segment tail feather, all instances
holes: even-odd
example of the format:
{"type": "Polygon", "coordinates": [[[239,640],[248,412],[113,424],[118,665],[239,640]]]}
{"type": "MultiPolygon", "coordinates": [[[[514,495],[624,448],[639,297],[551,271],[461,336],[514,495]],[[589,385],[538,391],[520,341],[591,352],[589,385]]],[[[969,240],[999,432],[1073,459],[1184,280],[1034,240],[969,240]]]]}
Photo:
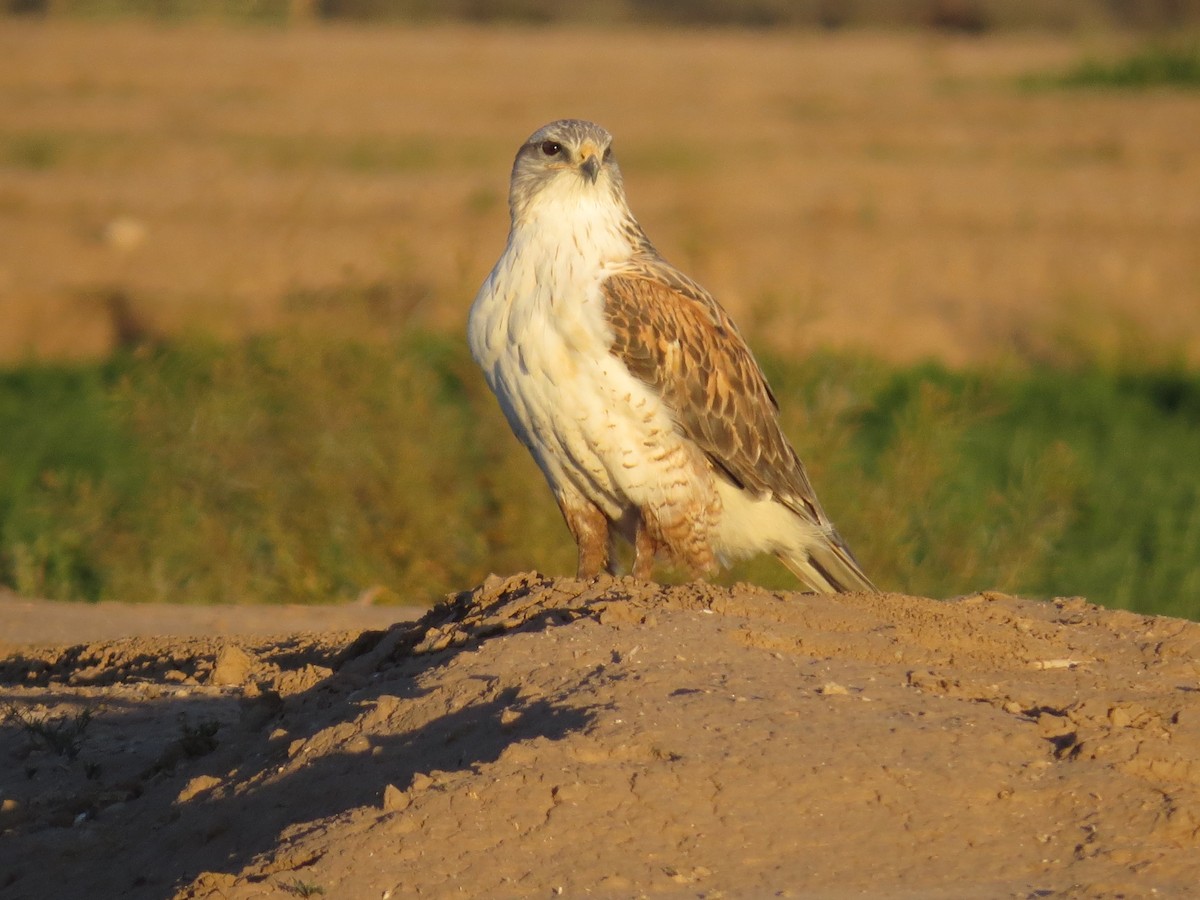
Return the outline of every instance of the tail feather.
{"type": "Polygon", "coordinates": [[[823,593],[851,593],[855,592],[878,593],[878,589],[865,574],[849,549],[835,532],[831,532],[787,554],[779,554],[780,560],[803,582],[812,590],[823,593]]]}

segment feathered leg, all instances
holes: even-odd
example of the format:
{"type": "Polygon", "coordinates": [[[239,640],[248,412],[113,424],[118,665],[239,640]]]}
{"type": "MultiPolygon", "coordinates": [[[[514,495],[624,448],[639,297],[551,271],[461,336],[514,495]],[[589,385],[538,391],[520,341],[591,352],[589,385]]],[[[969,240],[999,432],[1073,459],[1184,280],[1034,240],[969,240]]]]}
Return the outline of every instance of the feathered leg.
{"type": "Polygon", "coordinates": [[[601,510],[588,502],[569,503],[560,498],[559,506],[578,547],[578,559],[577,578],[595,578],[602,571],[612,572],[612,548],[609,522],[601,510]]]}
{"type": "Polygon", "coordinates": [[[636,579],[648,581],[652,579],[658,547],[658,543],[650,533],[643,518],[639,516],[636,527],[634,544],[635,554],[632,574],[636,579]]]}

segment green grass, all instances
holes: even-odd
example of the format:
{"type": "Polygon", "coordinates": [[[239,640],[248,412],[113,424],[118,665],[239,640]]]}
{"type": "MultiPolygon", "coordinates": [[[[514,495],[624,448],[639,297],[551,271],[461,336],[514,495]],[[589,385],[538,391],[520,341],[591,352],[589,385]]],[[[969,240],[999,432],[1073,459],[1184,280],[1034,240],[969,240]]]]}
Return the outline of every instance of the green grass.
{"type": "MultiPolygon", "coordinates": [[[[416,334],[384,344],[290,332],[228,344],[188,341],[87,366],[26,366],[0,374],[0,582],[28,595],[93,600],[208,602],[325,602],[351,599],[370,589],[392,600],[423,602],[476,583],[491,571],[573,571],[574,548],[536,468],[512,436],[457,335],[416,334]]],[[[827,509],[881,587],[942,597],[991,588],[1042,596],[1077,594],[1110,605],[1200,619],[1200,377],[1181,371],[1141,372],[1099,367],[953,372],[934,366],[896,368],[851,356],[819,356],[799,361],[764,359],[791,433],[827,509]]],[[[796,587],[783,567],[767,559],[742,564],[724,578],[796,587]]]]}
{"type": "Polygon", "coordinates": [[[0,374],[0,582],[34,594],[96,600],[104,595],[107,582],[100,559],[107,556],[106,521],[119,506],[139,503],[139,476],[147,465],[128,423],[119,416],[114,405],[118,368],[112,365],[87,367],[33,366],[0,374]]]}
{"type": "Polygon", "coordinates": [[[1139,90],[1158,88],[1200,89],[1200,44],[1177,46],[1156,44],[1138,50],[1122,58],[1110,60],[1087,58],[1065,71],[1057,73],[1043,73],[1026,76],[1021,82],[1024,87],[1035,90],[1061,88],[1072,89],[1139,90]]]}

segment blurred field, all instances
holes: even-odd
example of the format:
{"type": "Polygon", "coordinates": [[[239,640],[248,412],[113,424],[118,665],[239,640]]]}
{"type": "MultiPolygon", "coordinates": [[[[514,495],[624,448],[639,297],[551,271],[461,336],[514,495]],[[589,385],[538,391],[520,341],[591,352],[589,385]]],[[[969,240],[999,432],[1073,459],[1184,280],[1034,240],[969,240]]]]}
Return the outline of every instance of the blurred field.
{"type": "MultiPolygon", "coordinates": [[[[289,331],[227,344],[188,341],[150,352],[122,353],[105,363],[26,367],[0,376],[0,582],[26,595],[71,599],[197,602],[422,602],[480,581],[490,572],[574,570],[574,547],[536,467],[509,430],[458,336],[414,333],[391,341],[368,342],[289,331]]],[[[818,353],[801,363],[763,356],[785,419],[832,517],[881,587],[932,596],[953,596],[987,588],[1044,596],[1083,595],[1108,605],[1200,618],[1200,477],[1200,375],[1039,369],[1021,373],[957,373],[938,366],[896,368],[866,359],[818,353]]],[[[722,579],[794,588],[794,579],[771,559],[742,564],[722,579]]]]}
{"type": "MultiPolygon", "coordinates": [[[[66,598],[218,602],[423,601],[502,571],[573,569],[573,547],[536,469],[512,436],[466,355],[461,329],[474,292],[504,245],[507,172],[516,145],[540,123],[567,114],[597,119],[614,131],[634,209],[662,251],[718,294],[761,353],[793,436],[827,508],[880,586],[939,597],[990,587],[1200,617],[1200,113],[1200,95],[1171,73],[1159,87],[1103,60],[1175,60],[1128,38],[899,34],[469,28],[242,28],[5,21],[0,29],[0,533],[0,583],[27,594],[66,598]]],[[[726,576],[794,587],[782,569],[764,560],[726,576]]]]}
{"type": "Polygon", "coordinates": [[[553,30],[472,27],[259,29],[9,21],[0,34],[0,358],[101,356],[122,341],[198,328],[232,336],[302,318],[360,335],[407,323],[456,329],[504,239],[507,169],[518,141],[550,117],[593,117],[615,132],[634,208],[662,251],[713,290],[759,342],[791,355],[823,347],[859,348],[902,362],[931,356],[958,366],[999,359],[1071,361],[1075,356],[1200,359],[1200,100],[1195,93],[1031,90],[1019,87],[1021,77],[1068,67],[1084,56],[1121,53],[1129,39],[998,35],[979,39],[920,34],[553,30]],[[330,300],[348,292],[362,300],[354,311],[330,300]]]}

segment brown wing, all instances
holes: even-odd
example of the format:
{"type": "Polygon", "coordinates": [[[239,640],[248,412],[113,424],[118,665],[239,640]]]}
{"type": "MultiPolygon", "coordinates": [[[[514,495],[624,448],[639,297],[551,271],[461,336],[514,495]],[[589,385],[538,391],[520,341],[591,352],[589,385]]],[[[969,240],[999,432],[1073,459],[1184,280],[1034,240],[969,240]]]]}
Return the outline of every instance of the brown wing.
{"type": "Polygon", "coordinates": [[[780,428],[777,402],[762,372],[731,319],[709,293],[657,257],[635,261],[603,284],[606,318],[615,336],[611,351],[638,378],[655,389],[673,411],[680,431],[704,451],[715,467],[739,487],[759,495],[771,493],[797,513],[819,524],[829,522],[816,498],[803,465],[780,428]]]}

